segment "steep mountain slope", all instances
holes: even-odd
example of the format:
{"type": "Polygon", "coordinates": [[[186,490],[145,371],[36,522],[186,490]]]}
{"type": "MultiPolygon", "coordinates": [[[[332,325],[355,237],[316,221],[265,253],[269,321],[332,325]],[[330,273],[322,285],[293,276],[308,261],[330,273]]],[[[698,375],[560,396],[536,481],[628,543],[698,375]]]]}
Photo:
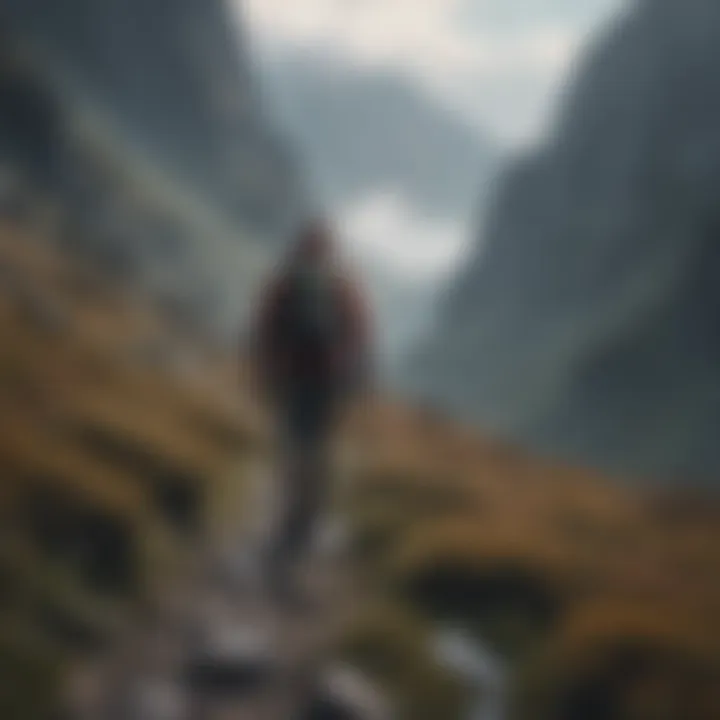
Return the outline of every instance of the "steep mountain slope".
{"type": "Polygon", "coordinates": [[[265,230],[276,229],[277,215],[300,193],[296,171],[288,149],[269,128],[259,104],[250,70],[250,59],[238,39],[241,35],[223,1],[159,0],[152,2],[116,0],[100,3],[84,0],[4,0],[0,9],[2,22],[15,37],[20,37],[42,55],[53,71],[74,83],[91,102],[114,120],[123,132],[168,173],[178,177],[234,219],[265,230]]]}
{"type": "Polygon", "coordinates": [[[250,59],[244,51],[242,29],[234,26],[233,16],[223,2],[92,2],[69,0],[57,2],[4,0],[0,5],[0,201],[6,207],[19,205],[36,217],[48,200],[56,208],[53,236],[95,260],[109,275],[138,283],[191,322],[234,338],[256,288],[285,236],[308,205],[301,170],[287,143],[272,130],[254,86],[250,59]]]}
{"type": "Polygon", "coordinates": [[[423,376],[441,398],[496,433],[523,438],[540,446],[631,472],[714,476],[720,467],[715,431],[720,425],[720,384],[717,331],[720,303],[716,276],[720,270],[717,237],[720,217],[714,196],[720,174],[720,104],[718,92],[720,9],[712,0],[644,0],[598,42],[584,61],[555,132],[545,147],[516,166],[505,178],[485,233],[486,249],[452,286],[441,326],[425,354],[423,376]]]}

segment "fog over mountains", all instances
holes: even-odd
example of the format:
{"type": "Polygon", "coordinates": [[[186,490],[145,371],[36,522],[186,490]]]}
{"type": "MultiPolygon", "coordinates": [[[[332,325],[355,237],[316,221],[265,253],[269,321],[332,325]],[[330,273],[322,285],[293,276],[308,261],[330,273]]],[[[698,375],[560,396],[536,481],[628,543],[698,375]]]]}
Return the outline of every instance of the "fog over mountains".
{"type": "Polygon", "coordinates": [[[449,293],[440,324],[420,362],[423,389],[496,434],[522,439],[547,450],[567,454],[621,471],[711,478],[720,468],[717,432],[720,427],[720,296],[719,207],[716,196],[720,172],[720,6],[713,0],[644,0],[592,46],[578,70],[555,131],[543,147],[514,166],[505,177],[484,230],[485,250],[462,272],[449,293]]]}
{"type": "Polygon", "coordinates": [[[488,178],[488,170],[497,159],[498,151],[492,139],[466,124],[417,85],[397,74],[354,68],[341,62],[332,64],[312,55],[288,52],[263,62],[261,77],[280,121],[294,137],[324,197],[334,204],[345,204],[348,198],[362,197],[381,188],[400,188],[410,201],[428,215],[445,217],[465,214],[477,200],[479,189],[488,178]]]}

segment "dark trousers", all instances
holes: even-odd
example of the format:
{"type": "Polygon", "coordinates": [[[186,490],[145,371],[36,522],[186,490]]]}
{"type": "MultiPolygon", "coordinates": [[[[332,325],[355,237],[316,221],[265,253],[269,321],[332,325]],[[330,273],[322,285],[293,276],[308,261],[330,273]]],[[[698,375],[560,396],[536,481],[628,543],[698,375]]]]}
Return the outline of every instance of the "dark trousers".
{"type": "Polygon", "coordinates": [[[330,485],[329,450],[337,406],[336,393],[321,385],[307,385],[287,392],[277,405],[278,418],[282,436],[283,467],[280,488],[282,494],[280,525],[271,547],[269,562],[272,582],[289,584],[291,574],[310,549],[318,521],[326,505],[330,485]]]}

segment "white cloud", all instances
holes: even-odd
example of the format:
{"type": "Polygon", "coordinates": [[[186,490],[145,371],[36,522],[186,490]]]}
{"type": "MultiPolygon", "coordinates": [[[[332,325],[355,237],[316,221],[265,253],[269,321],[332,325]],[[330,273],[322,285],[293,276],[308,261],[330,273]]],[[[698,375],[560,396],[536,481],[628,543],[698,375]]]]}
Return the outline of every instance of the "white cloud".
{"type": "Polygon", "coordinates": [[[568,33],[556,24],[548,25],[532,23],[505,33],[478,24],[471,33],[458,22],[456,14],[460,4],[457,0],[295,0],[246,0],[245,4],[251,26],[265,41],[303,46],[330,47],[361,63],[410,68],[423,73],[436,74],[473,68],[485,72],[539,65],[553,68],[565,61],[573,43],[568,33]]]}
{"type": "Polygon", "coordinates": [[[460,222],[432,220],[424,217],[405,199],[401,192],[386,188],[364,198],[340,211],[338,215],[341,235],[349,248],[362,260],[366,259],[372,263],[379,262],[394,274],[413,282],[436,280],[454,268],[466,247],[466,233],[460,222]]]}

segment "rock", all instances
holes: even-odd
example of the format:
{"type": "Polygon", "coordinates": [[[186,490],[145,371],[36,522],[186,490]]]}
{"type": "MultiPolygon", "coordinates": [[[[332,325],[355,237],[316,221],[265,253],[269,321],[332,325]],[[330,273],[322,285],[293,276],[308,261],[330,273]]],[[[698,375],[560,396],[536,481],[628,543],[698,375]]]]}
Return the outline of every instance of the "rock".
{"type": "Polygon", "coordinates": [[[185,681],[190,689],[200,696],[218,699],[236,699],[257,691],[268,685],[278,670],[279,663],[272,633],[265,625],[244,623],[231,616],[230,609],[225,603],[219,602],[205,609],[210,611],[204,625],[200,627],[197,639],[184,670],[185,681]]]}
{"type": "Polygon", "coordinates": [[[388,720],[391,716],[388,702],[372,684],[359,672],[347,666],[338,665],[330,667],[323,673],[309,708],[301,720],[388,720]]]}

